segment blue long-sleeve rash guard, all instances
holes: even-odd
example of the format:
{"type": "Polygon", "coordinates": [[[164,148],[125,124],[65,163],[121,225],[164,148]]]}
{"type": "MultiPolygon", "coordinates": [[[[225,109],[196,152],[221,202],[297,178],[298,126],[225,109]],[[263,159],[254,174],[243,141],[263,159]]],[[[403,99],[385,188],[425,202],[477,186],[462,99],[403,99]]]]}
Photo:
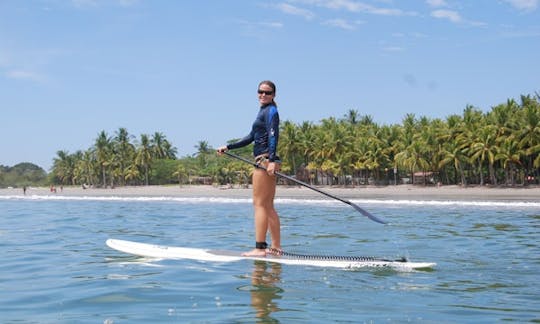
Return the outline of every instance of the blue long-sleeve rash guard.
{"type": "Polygon", "coordinates": [[[279,159],[276,154],[279,135],[279,116],[276,105],[271,104],[261,107],[259,112],[252,126],[252,129],[250,133],[242,139],[235,143],[226,145],[228,149],[234,149],[246,146],[253,142],[254,144],[253,153],[255,157],[268,152],[268,158],[271,163],[279,159]]]}

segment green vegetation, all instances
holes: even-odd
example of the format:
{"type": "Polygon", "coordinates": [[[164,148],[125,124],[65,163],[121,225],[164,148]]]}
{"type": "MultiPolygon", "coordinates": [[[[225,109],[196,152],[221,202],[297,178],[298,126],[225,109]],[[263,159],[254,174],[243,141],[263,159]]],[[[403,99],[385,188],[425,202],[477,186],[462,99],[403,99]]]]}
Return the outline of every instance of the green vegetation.
{"type": "Polygon", "coordinates": [[[346,185],[361,183],[389,184],[402,177],[410,177],[414,183],[472,184],[509,185],[538,183],[540,163],[540,97],[522,96],[520,105],[514,100],[495,106],[488,114],[468,105],[461,116],[453,115],[443,119],[416,118],[413,114],[406,115],[401,125],[376,125],[369,116],[359,116],[356,110],[352,110],[342,119],[329,118],[316,125],[308,122],[296,125],[286,121],[283,125],[280,147],[285,170],[317,183],[346,185]],[[413,179],[420,172],[420,182],[413,179]],[[394,176],[394,167],[398,172],[394,176]]]}
{"type": "Polygon", "coordinates": [[[20,163],[12,167],[0,165],[0,187],[22,187],[32,185],[45,185],[47,182],[47,173],[40,167],[34,164],[24,162],[26,163],[20,163]]]}
{"type": "MultiPolygon", "coordinates": [[[[285,120],[281,126],[279,153],[283,161],[282,170],[312,184],[334,185],[389,184],[400,183],[404,179],[423,184],[433,183],[473,185],[516,185],[539,184],[540,167],[540,96],[521,96],[519,103],[511,99],[494,107],[487,114],[472,106],[467,106],[461,115],[452,115],[444,119],[417,118],[414,114],[407,114],[400,125],[378,125],[368,116],[362,116],[354,109],[339,119],[332,117],[324,119],[319,123],[305,122],[297,124],[285,120]]],[[[91,148],[71,154],[65,151],[58,151],[48,181],[58,185],[85,185],[97,187],[113,187],[118,185],[238,183],[248,184],[252,166],[224,157],[219,158],[205,140],[196,144],[197,154],[176,159],[176,150],[162,133],[157,132],[150,136],[142,134],[137,141],[125,128],[121,128],[111,137],[104,131],[100,132],[91,148]]],[[[43,172],[33,177],[14,172],[14,168],[1,167],[0,172],[0,186],[43,183],[43,172]]],[[[250,157],[251,146],[234,152],[245,157],[250,157]]]]}
{"type": "Polygon", "coordinates": [[[120,128],[112,138],[104,130],[99,133],[92,147],[85,151],[78,151],[72,154],[65,151],[58,151],[57,156],[54,160],[51,175],[51,181],[56,184],[93,186],[98,187],[111,187],[129,185],[169,183],[169,179],[172,175],[163,180],[164,169],[171,169],[170,163],[164,162],[168,160],[176,161],[176,150],[161,132],[157,132],[151,137],[146,134],[142,134],[139,141],[135,141],[125,128],[120,128]],[[149,182],[153,171],[155,175],[151,178],[156,182],[149,182]]]}
{"type": "Polygon", "coordinates": [[[179,159],[175,158],[177,151],[162,133],[157,132],[151,137],[145,134],[141,134],[138,141],[125,128],[121,128],[111,137],[104,131],[100,132],[95,140],[94,145],[85,151],[78,151],[71,154],[65,151],[58,151],[49,177],[51,182],[60,185],[81,185],[87,187],[110,187],[130,185],[200,184],[225,183],[236,181],[238,172],[247,173],[249,168],[244,165],[231,164],[225,159],[217,157],[214,149],[209,146],[207,142],[201,140],[196,147],[198,152],[193,156],[189,156],[179,159]]]}

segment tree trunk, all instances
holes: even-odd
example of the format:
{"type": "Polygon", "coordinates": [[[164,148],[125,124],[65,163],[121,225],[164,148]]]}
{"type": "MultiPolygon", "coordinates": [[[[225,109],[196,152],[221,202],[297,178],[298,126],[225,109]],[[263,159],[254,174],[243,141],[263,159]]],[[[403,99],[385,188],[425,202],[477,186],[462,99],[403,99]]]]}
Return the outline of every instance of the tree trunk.
{"type": "Polygon", "coordinates": [[[497,180],[496,178],[494,169],[493,164],[489,163],[488,166],[491,180],[492,184],[492,185],[496,186],[497,184],[497,180]]]}

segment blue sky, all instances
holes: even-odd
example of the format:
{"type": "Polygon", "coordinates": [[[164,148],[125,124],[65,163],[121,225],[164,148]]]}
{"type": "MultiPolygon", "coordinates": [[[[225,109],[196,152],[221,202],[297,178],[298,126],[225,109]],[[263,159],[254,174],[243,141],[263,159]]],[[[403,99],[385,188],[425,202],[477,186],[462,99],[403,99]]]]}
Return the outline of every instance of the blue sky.
{"type": "Polygon", "coordinates": [[[162,132],[178,149],[180,156],[194,153],[198,142],[204,140],[214,147],[247,134],[258,110],[256,92],[258,82],[267,79],[275,81],[281,119],[299,123],[305,121],[317,122],[329,116],[340,118],[353,108],[380,124],[400,123],[407,113],[435,118],[461,113],[468,103],[485,111],[509,98],[540,92],[540,0],[280,0],[183,1],[161,0],[1,0],[0,8],[0,164],[12,166],[20,162],[33,162],[48,170],[58,150],[88,150],[102,129],[112,136],[122,126],[134,135],[162,132]]]}

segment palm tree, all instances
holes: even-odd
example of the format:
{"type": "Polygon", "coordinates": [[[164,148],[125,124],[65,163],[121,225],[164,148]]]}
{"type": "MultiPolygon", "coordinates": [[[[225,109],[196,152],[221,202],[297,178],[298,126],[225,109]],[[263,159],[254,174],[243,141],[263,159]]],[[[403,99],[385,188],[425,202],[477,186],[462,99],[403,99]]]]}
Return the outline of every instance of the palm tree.
{"type": "Polygon", "coordinates": [[[163,147],[165,154],[165,158],[168,159],[176,159],[177,149],[167,140],[166,139],[163,143],[163,147]]]}
{"type": "Polygon", "coordinates": [[[340,184],[344,183],[346,169],[350,164],[347,158],[346,152],[350,151],[350,146],[353,140],[344,123],[343,122],[339,122],[333,118],[322,120],[322,128],[326,130],[321,133],[321,149],[319,157],[322,158],[322,165],[325,166],[323,171],[330,172],[333,176],[337,176],[340,184]]]}
{"type": "Polygon", "coordinates": [[[141,134],[140,140],[140,144],[136,151],[135,164],[143,168],[144,172],[145,185],[148,186],[149,184],[149,176],[150,166],[153,159],[152,150],[150,140],[148,134],[141,134]]]}
{"type": "Polygon", "coordinates": [[[128,132],[126,128],[119,128],[114,138],[115,153],[116,153],[119,166],[119,170],[118,170],[121,186],[125,185],[126,170],[131,161],[132,161],[135,150],[134,146],[130,140],[132,137],[128,132]]]}
{"type": "Polygon", "coordinates": [[[300,145],[298,135],[297,127],[293,123],[289,121],[285,121],[282,126],[282,130],[280,131],[279,150],[280,156],[283,162],[283,171],[287,170],[286,166],[290,166],[292,173],[295,174],[297,173],[297,162],[296,162],[299,157],[299,149],[300,145]]]}
{"type": "Polygon", "coordinates": [[[515,185],[516,183],[515,179],[516,167],[522,165],[521,158],[525,153],[519,146],[518,142],[510,138],[506,138],[498,147],[497,152],[494,159],[501,161],[504,169],[505,177],[505,181],[506,185],[515,185]]]}
{"type": "Polygon", "coordinates": [[[139,183],[140,179],[140,171],[138,166],[134,163],[127,167],[125,175],[125,178],[128,183],[139,183]]]}
{"type": "MultiPolygon", "coordinates": [[[[494,168],[495,156],[497,152],[496,137],[496,127],[493,125],[486,125],[480,128],[476,138],[470,147],[471,157],[472,160],[478,161],[479,173],[482,174],[482,166],[485,160],[488,164],[489,175],[492,185],[497,185],[497,180],[495,174],[494,168]]],[[[483,177],[481,177],[481,185],[483,185],[483,177]]]]}
{"type": "MultiPolygon", "coordinates": [[[[463,113],[461,120],[456,126],[457,128],[452,132],[456,134],[455,140],[463,147],[463,151],[467,157],[467,163],[471,168],[479,162],[472,157],[471,148],[475,141],[484,116],[480,110],[470,105],[467,105],[463,113]]],[[[477,169],[479,179],[477,183],[483,184],[483,176],[480,168],[477,169]]]]}
{"type": "Polygon", "coordinates": [[[305,121],[298,126],[298,131],[297,131],[299,139],[300,154],[301,154],[303,159],[307,161],[310,149],[309,149],[313,142],[314,131],[315,125],[310,122],[305,121]]]}
{"type": "Polygon", "coordinates": [[[106,181],[107,167],[109,163],[112,153],[111,140],[105,131],[101,131],[96,139],[94,146],[96,154],[96,158],[97,162],[101,169],[102,181],[102,185],[106,187],[106,181]]]}
{"type": "Polygon", "coordinates": [[[358,118],[359,114],[357,110],[351,109],[350,109],[344,117],[347,122],[352,125],[356,125],[358,122],[358,118]]]}
{"type": "Polygon", "coordinates": [[[160,132],[155,132],[152,137],[151,142],[151,148],[153,157],[157,159],[162,159],[167,157],[167,153],[165,149],[165,145],[164,145],[166,141],[165,136],[160,132]]]}
{"type": "Polygon", "coordinates": [[[438,161],[440,157],[440,152],[439,143],[437,137],[438,127],[442,127],[437,119],[433,121],[426,117],[419,118],[414,127],[416,131],[412,138],[413,143],[419,143],[423,146],[417,153],[421,155],[416,158],[427,161],[427,166],[420,171],[438,171],[438,161]]]}
{"type": "Polygon", "coordinates": [[[518,128],[518,119],[515,117],[520,115],[520,108],[516,101],[512,99],[508,99],[506,103],[498,105],[493,107],[491,111],[486,114],[486,119],[489,124],[496,126],[497,134],[497,139],[510,136],[514,130],[518,128]]]}
{"type": "Polygon", "coordinates": [[[363,172],[365,170],[364,178],[365,178],[364,182],[367,183],[367,179],[369,178],[369,174],[367,170],[372,169],[368,162],[369,158],[370,146],[370,142],[366,136],[356,136],[353,145],[354,149],[350,153],[350,159],[351,163],[350,167],[352,168],[353,172],[357,174],[359,178],[362,178],[363,172]]]}
{"type": "Polygon", "coordinates": [[[417,124],[416,118],[414,114],[407,114],[403,120],[403,136],[402,140],[404,147],[406,147],[412,144],[414,135],[416,134],[418,129],[417,124]]]}
{"type": "Polygon", "coordinates": [[[78,176],[79,184],[85,184],[93,186],[95,183],[94,179],[95,179],[96,174],[95,170],[96,166],[96,161],[93,152],[90,150],[85,150],[82,154],[76,165],[76,169],[78,170],[79,178],[78,176]]]}
{"type": "Polygon", "coordinates": [[[176,169],[172,175],[178,178],[178,182],[181,187],[182,184],[182,179],[183,179],[188,175],[185,167],[182,163],[178,163],[176,169]]]}
{"type": "Polygon", "coordinates": [[[207,141],[199,141],[197,145],[195,147],[197,150],[196,156],[199,163],[200,168],[205,170],[208,166],[208,157],[212,152],[213,151],[207,141]]]}
{"type": "Polygon", "coordinates": [[[67,151],[61,150],[57,152],[57,157],[53,161],[52,172],[55,176],[60,182],[62,184],[68,184],[73,182],[74,167],[73,158],[67,151]]]}
{"type": "Polygon", "coordinates": [[[208,154],[212,152],[212,150],[208,142],[206,141],[199,141],[197,145],[195,147],[197,150],[197,154],[208,154]]]}
{"type": "Polygon", "coordinates": [[[429,162],[425,159],[425,155],[426,145],[419,140],[413,141],[413,143],[405,148],[406,149],[399,153],[395,157],[395,161],[397,165],[406,169],[410,171],[412,176],[413,183],[415,183],[415,179],[414,174],[416,170],[422,171],[426,171],[429,167],[429,162]]]}
{"type": "Polygon", "coordinates": [[[467,181],[465,175],[464,168],[464,164],[467,159],[462,146],[456,141],[448,141],[444,146],[443,144],[442,158],[439,163],[439,169],[444,169],[448,165],[452,165],[457,174],[459,174],[462,187],[463,186],[467,186],[467,181]]]}
{"type": "MultiPolygon", "coordinates": [[[[521,129],[517,131],[517,136],[520,148],[525,151],[527,160],[526,163],[526,174],[530,176],[532,168],[540,168],[540,103],[527,96],[522,96],[522,112],[521,129]]],[[[536,177],[538,178],[539,174],[536,170],[536,177]]]]}

